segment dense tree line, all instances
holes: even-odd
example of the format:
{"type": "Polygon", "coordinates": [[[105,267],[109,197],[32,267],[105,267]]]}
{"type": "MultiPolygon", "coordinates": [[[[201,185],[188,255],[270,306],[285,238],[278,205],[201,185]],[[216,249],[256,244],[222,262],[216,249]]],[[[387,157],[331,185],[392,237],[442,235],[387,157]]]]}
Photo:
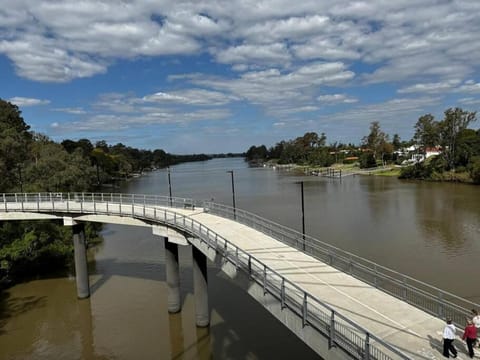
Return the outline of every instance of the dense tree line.
{"type": "MultiPolygon", "coordinates": [[[[32,132],[22,117],[20,109],[15,105],[0,99],[0,192],[33,192],[92,191],[98,186],[119,178],[125,178],[148,169],[167,166],[182,162],[210,159],[205,155],[171,155],[162,150],[141,150],[126,146],[120,143],[110,147],[104,140],[93,144],[87,139],[75,140],[64,140],[61,144],[53,141],[44,135],[32,132]]],[[[73,252],[71,229],[59,223],[48,221],[26,222],[0,222],[0,285],[6,281],[16,280],[20,277],[26,275],[32,276],[43,271],[47,271],[70,262],[73,252]]],[[[87,241],[91,242],[97,240],[98,225],[87,224],[86,229],[87,241]]]]}
{"type": "Polygon", "coordinates": [[[459,108],[450,108],[445,111],[443,120],[435,120],[433,115],[427,114],[420,117],[414,127],[414,137],[408,141],[401,141],[399,135],[395,134],[391,137],[382,130],[378,121],[371,122],[368,135],[364,136],[360,145],[334,143],[327,146],[325,133],[319,135],[314,132],[308,132],[302,136],[292,140],[282,141],[269,148],[264,145],[250,147],[246,153],[246,160],[253,162],[275,161],[281,164],[293,163],[298,165],[319,166],[330,166],[335,163],[342,163],[356,162],[362,168],[371,168],[380,165],[414,163],[409,166],[402,167],[401,178],[417,178],[422,179],[445,180],[457,179],[466,176],[475,183],[480,183],[480,130],[475,130],[468,128],[476,119],[476,113],[465,111],[459,108]],[[440,154],[430,159],[425,160],[428,148],[439,148],[440,154]]]}
{"type": "Polygon", "coordinates": [[[119,178],[127,178],[136,173],[141,173],[146,170],[150,170],[154,168],[161,168],[184,162],[199,161],[204,161],[212,158],[206,154],[176,155],[167,153],[163,150],[157,149],[153,151],[134,148],[125,145],[121,143],[114,145],[109,145],[104,141],[97,141],[94,146],[88,139],[81,139],[77,141],[66,139],[61,144],[70,155],[80,151],[85,158],[89,159],[90,164],[95,168],[95,182],[98,184],[104,184],[115,180],[119,178]]]}

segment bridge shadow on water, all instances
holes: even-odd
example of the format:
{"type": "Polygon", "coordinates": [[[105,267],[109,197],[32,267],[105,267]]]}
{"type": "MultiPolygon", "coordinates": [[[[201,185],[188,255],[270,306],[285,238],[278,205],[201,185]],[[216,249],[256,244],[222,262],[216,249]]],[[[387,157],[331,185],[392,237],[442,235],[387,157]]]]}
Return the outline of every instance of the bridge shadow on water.
{"type": "MultiPolygon", "coordinates": [[[[180,259],[181,266],[180,271],[183,309],[180,313],[168,315],[170,332],[171,354],[171,359],[252,359],[250,358],[289,360],[293,358],[310,359],[319,359],[319,356],[315,353],[233,281],[226,276],[215,264],[209,262],[208,269],[209,304],[212,317],[212,324],[206,329],[196,328],[194,324],[193,295],[193,284],[191,262],[182,264],[182,259],[180,259]],[[184,332],[191,333],[192,329],[182,329],[186,322],[192,325],[196,337],[194,341],[189,343],[183,340],[184,332]]],[[[113,259],[108,258],[89,262],[89,272],[96,280],[91,283],[90,289],[93,297],[113,276],[120,276],[161,282],[165,282],[165,264],[113,259]]]]}

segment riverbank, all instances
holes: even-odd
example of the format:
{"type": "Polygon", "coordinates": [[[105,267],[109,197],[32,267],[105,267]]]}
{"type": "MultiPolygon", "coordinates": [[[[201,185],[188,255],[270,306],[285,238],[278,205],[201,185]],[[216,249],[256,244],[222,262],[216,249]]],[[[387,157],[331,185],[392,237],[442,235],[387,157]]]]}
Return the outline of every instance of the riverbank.
{"type": "Polygon", "coordinates": [[[372,168],[361,168],[355,164],[334,164],[329,167],[319,167],[294,164],[283,164],[279,165],[274,162],[268,162],[263,164],[264,167],[268,167],[276,169],[292,171],[308,175],[330,177],[342,177],[358,175],[374,176],[393,177],[403,180],[414,180],[434,182],[448,182],[470,184],[475,184],[467,171],[457,172],[452,171],[440,173],[436,172],[432,172],[424,176],[409,176],[402,173],[402,169],[412,168],[412,166],[407,167],[398,165],[389,165],[372,168]]]}

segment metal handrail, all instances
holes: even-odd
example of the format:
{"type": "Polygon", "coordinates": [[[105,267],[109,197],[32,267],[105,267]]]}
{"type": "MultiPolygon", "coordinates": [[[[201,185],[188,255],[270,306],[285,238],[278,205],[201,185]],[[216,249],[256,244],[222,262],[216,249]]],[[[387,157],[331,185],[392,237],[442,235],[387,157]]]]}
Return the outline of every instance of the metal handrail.
{"type": "MultiPolygon", "coordinates": [[[[480,308],[480,305],[411,277],[398,272],[316,239],[247,211],[236,209],[235,214],[235,221],[247,225],[273,238],[296,248],[326,263],[402,300],[432,315],[442,319],[449,317],[458,326],[464,326],[465,318],[470,316],[470,308],[480,308]]],[[[210,213],[233,220],[233,209],[228,206],[207,201],[204,205],[206,210],[210,213]]]]}
{"type": "Polygon", "coordinates": [[[2,194],[4,205],[0,211],[7,212],[23,211],[69,213],[89,213],[128,216],[170,226],[193,236],[220,252],[232,264],[237,268],[248,273],[249,277],[264,289],[264,294],[268,293],[279,300],[283,308],[287,308],[302,318],[303,325],[311,327],[328,338],[330,346],[337,346],[355,359],[410,359],[410,357],[393,346],[374,335],[311,294],[305,291],[259,260],[241,249],[217,233],[195,220],[177,212],[158,207],[157,203],[165,201],[168,207],[171,202],[178,207],[182,204],[193,204],[189,199],[185,199],[165,197],[131,194],[77,193],[40,193],[38,194],[2,194]],[[14,207],[8,205],[12,203],[18,204],[14,207]]]}

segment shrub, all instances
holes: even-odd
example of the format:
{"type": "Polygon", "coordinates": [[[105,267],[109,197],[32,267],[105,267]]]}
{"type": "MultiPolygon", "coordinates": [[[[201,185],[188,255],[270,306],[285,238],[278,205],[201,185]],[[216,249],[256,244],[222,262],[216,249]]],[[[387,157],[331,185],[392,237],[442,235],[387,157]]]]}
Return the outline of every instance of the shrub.
{"type": "Polygon", "coordinates": [[[468,166],[468,168],[470,176],[475,184],[480,184],[480,156],[474,156],[476,157],[472,157],[468,166]]]}

